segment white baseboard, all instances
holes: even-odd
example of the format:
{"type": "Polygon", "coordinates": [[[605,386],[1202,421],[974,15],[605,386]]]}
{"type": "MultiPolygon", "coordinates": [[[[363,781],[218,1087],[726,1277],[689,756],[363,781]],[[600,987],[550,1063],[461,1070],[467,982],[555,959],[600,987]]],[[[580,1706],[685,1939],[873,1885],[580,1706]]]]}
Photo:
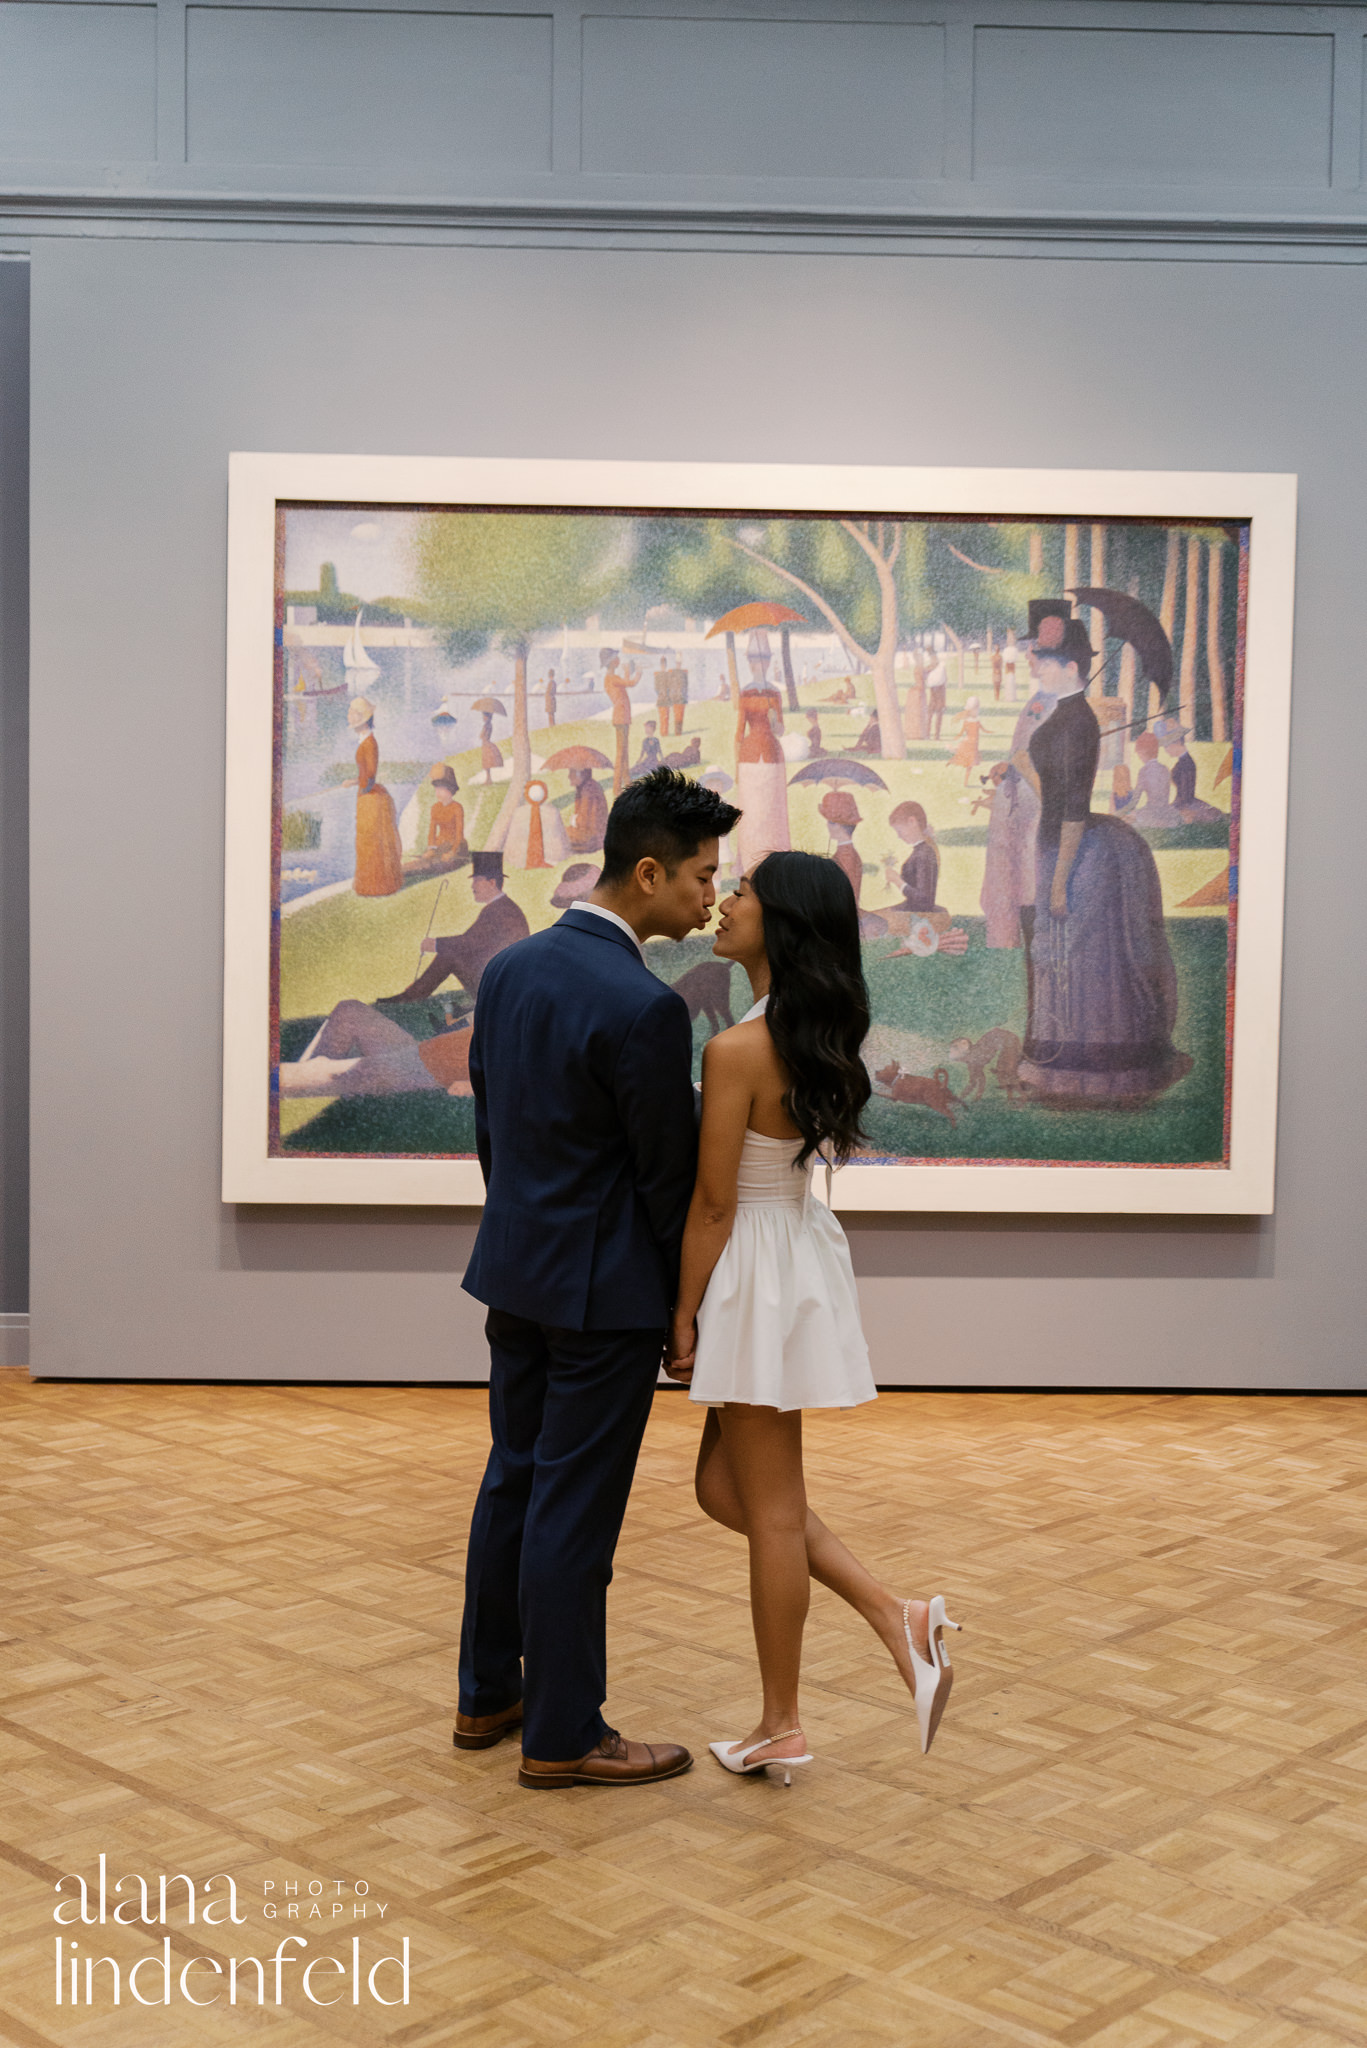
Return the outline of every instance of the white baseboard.
{"type": "Polygon", "coordinates": [[[28,1312],[0,1312],[0,1367],[26,1366],[29,1362],[29,1340],[30,1320],[28,1312]]]}

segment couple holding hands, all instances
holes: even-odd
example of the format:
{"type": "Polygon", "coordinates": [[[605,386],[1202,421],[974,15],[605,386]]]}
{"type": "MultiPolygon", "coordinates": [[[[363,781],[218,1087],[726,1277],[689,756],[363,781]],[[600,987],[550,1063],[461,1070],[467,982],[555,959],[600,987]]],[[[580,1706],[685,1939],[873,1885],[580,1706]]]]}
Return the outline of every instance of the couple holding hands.
{"type": "Polygon", "coordinates": [[[706,1514],[746,1537],[763,1707],[748,1735],[710,1744],[725,1769],[746,1774],[810,1763],[797,1705],[801,1647],[812,1577],[847,1600],[882,1638],[914,1702],[922,1751],[928,1749],[952,1685],[943,1599],[901,1599],[870,1574],[807,1505],[802,1466],[801,1409],[849,1407],[875,1397],[846,1241],[835,1216],[810,1190],[815,1162],[842,1162],[857,1146],[870,1084],[859,1053],[870,1022],[853,888],[835,861],[801,852],[769,853],[723,903],[713,952],[747,970],[755,1006],[704,1049],[700,1126],[692,1080],[692,1029],[684,1001],[646,967],[643,941],[706,928],[714,903],[719,841],[740,815],[713,790],[663,768],[625,789],[609,812],[599,885],[556,924],[497,955],[482,978],[469,1063],[487,1202],[464,1286],[489,1310],[491,1452],[473,1512],[467,1560],[456,1746],[484,1749],[521,1728],[520,1784],[535,1788],[658,1782],[691,1766],[685,1746],[625,1739],[606,1724],[606,1586],[660,1366],[707,1409],[698,1457],[696,1495],[706,1514]]]}

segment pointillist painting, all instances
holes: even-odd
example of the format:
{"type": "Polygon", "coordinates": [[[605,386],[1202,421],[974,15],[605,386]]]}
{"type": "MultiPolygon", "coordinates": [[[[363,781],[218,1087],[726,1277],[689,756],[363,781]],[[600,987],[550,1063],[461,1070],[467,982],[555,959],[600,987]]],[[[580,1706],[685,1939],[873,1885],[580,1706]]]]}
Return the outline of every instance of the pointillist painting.
{"type": "MultiPolygon", "coordinates": [[[[730,794],[743,819],[722,850],[722,888],[774,848],[801,847],[836,860],[857,895],[874,1022],[866,1053],[873,1088],[859,1206],[909,1206],[906,1178],[871,1184],[864,1169],[919,1167],[912,1206],[969,1206],[961,1190],[937,1203],[929,1169],[1088,1168],[1110,1178],[1093,1198],[1037,1206],[1193,1207],[1155,1192],[1153,1176],[1229,1175],[1233,1129],[1250,599],[1264,540],[1239,503],[1197,517],[1080,509],[807,511],[776,501],[747,510],[275,496],[271,506],[272,630],[250,653],[268,675],[272,732],[268,1014],[261,1033],[260,1146],[268,1162],[472,1162],[469,1032],[487,962],[593,889],[613,796],[662,762],[730,794]],[[1113,1178],[1123,1167],[1149,1177],[1139,1204],[1113,1178]]],[[[697,1050],[749,1006],[749,984],[701,936],[647,947],[653,969],[687,1001],[697,1050]]]]}

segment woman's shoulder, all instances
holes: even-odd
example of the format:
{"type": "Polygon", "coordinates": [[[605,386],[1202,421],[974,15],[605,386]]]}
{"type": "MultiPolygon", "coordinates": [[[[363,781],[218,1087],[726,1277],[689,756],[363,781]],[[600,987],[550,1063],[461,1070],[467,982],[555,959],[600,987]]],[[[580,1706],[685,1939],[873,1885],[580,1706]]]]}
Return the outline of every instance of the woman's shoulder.
{"type": "Polygon", "coordinates": [[[744,1020],[718,1033],[708,1040],[703,1050],[704,1063],[733,1068],[766,1062],[773,1057],[772,1040],[765,1017],[758,1017],[744,1020]]]}

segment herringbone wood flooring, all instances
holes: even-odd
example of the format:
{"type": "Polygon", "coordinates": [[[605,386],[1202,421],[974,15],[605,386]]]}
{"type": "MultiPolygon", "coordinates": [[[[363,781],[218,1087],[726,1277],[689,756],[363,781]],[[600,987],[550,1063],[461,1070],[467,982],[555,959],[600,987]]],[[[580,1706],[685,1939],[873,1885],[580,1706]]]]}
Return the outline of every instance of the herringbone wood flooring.
{"type": "MultiPolygon", "coordinates": [[[[727,1778],[705,1754],[706,1739],[745,1730],[756,1708],[742,1544],[698,1515],[688,1485],[699,1417],[677,1393],[657,1399],[612,1591],[612,1718],[630,1734],[685,1739],[701,1759],[686,1777],[644,1792],[519,1791],[512,1745],[466,1756],[450,1749],[464,1527],[486,1440],[482,1393],[430,1388],[40,1385],[11,1373],[3,1381],[5,1633],[0,1698],[7,1920],[0,2037],[28,2048],[115,2048],[256,2038],[273,2048],[340,2042],[514,2048],[796,2048],[958,2048],[999,2043],[1097,2048],[1338,2048],[1367,2034],[1367,1405],[1350,1399],[892,1394],[855,1416],[808,1420],[813,1503],[899,1590],[948,1592],[968,1631],[953,1641],[958,1685],[933,1753],[919,1757],[909,1704],[885,1654],[857,1620],[818,1591],[808,1641],[805,1724],[819,1760],[792,1787],[727,1778]],[[173,1959],[273,1953],[287,1923],[261,1918],[266,1880],[354,1907],[358,1880],[385,1919],[312,1926],[312,1952],[413,1948],[411,2004],[311,2007],[289,1971],[282,2006],[54,2004],[53,1882],[65,1870],[92,1875],[101,1849],[115,1874],[234,1874],[244,1925],[212,1929],[170,1912],[173,1959]]],[[[160,1956],[161,1929],[75,1928],[82,1955],[160,1956]]],[[[201,1998],[219,1983],[202,1964],[190,1984],[201,1998]]]]}

